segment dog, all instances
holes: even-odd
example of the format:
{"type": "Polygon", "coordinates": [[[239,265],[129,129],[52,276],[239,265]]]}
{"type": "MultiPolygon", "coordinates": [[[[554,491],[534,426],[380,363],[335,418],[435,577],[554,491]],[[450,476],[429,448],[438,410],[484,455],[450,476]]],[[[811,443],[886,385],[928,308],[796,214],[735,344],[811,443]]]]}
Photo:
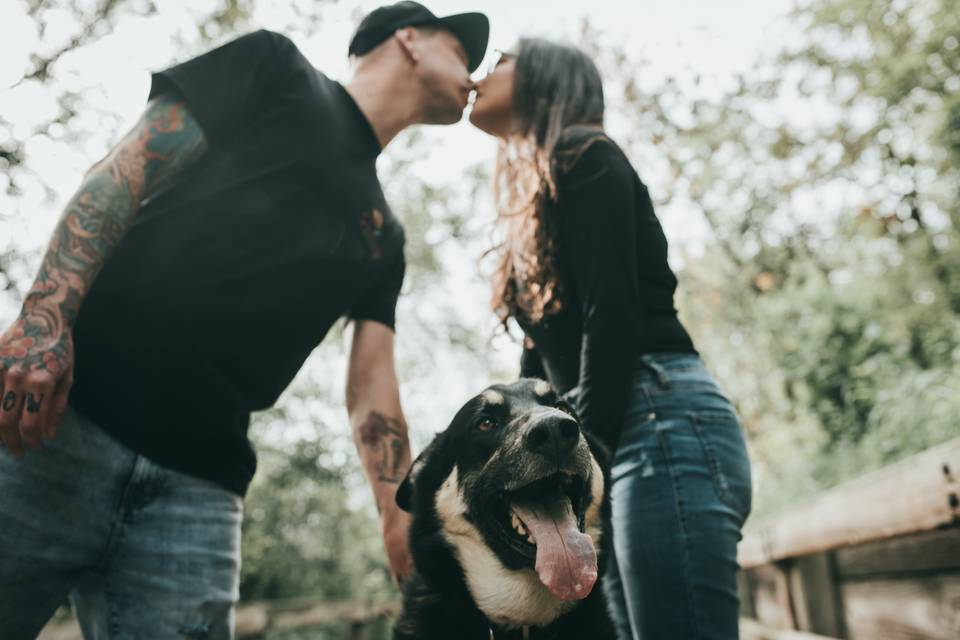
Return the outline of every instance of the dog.
{"type": "Polygon", "coordinates": [[[615,635],[599,578],[611,539],[608,453],[599,441],[582,431],[574,411],[547,381],[523,379],[508,385],[493,385],[468,401],[416,459],[397,491],[396,504],[413,515],[409,539],[415,572],[404,586],[403,606],[394,629],[394,640],[581,640],[613,640],[615,635]]]}

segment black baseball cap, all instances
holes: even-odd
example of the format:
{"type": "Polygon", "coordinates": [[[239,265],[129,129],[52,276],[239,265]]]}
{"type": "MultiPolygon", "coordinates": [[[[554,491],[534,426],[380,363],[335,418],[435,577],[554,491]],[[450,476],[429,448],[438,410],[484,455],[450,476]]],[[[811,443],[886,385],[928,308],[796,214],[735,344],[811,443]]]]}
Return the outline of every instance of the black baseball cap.
{"type": "Polygon", "coordinates": [[[448,30],[460,41],[468,57],[468,68],[471,73],[478,68],[485,54],[489,36],[489,20],[484,14],[475,12],[457,14],[439,18],[423,5],[410,0],[406,0],[393,4],[380,7],[368,14],[361,22],[351,40],[348,51],[350,55],[363,55],[373,49],[393,34],[396,30],[404,27],[435,26],[448,30]]]}

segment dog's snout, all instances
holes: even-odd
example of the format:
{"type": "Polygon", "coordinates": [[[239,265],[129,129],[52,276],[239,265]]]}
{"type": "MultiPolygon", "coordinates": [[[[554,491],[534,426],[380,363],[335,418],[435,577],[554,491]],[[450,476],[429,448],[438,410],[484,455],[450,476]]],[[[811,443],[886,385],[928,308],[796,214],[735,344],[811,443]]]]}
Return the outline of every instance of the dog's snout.
{"type": "Polygon", "coordinates": [[[529,451],[549,456],[562,455],[572,450],[579,440],[580,431],[577,423],[572,417],[559,413],[536,418],[529,423],[524,434],[524,445],[529,451]]]}

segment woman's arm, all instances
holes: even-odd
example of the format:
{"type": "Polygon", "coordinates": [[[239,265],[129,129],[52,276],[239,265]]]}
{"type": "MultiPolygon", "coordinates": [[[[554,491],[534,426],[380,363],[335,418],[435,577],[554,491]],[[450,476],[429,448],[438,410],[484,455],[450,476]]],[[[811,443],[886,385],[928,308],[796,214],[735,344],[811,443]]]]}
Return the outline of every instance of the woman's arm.
{"type": "Polygon", "coordinates": [[[546,372],[540,355],[530,338],[525,336],[523,343],[523,349],[520,360],[520,377],[547,379],[546,372]]]}
{"type": "Polygon", "coordinates": [[[617,443],[625,409],[636,353],[640,328],[640,299],[635,285],[636,253],[635,175],[628,161],[612,142],[602,138],[592,143],[560,181],[559,202],[561,246],[565,253],[581,307],[582,335],[577,409],[584,427],[602,439],[613,452],[617,443]]]}

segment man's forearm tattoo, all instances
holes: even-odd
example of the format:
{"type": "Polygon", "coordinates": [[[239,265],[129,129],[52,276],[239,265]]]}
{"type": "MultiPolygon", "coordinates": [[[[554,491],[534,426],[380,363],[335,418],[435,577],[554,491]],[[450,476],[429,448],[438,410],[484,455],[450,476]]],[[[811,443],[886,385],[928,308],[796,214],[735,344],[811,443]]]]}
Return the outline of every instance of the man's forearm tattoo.
{"type": "Polygon", "coordinates": [[[182,101],[170,96],[162,96],[150,102],[142,119],[110,155],[92,168],[85,177],[79,190],[69,202],[51,240],[35,282],[25,299],[18,334],[12,335],[0,349],[0,367],[9,368],[15,364],[27,370],[47,370],[57,375],[66,361],[67,343],[40,344],[68,331],[79,311],[81,303],[96,275],[125,233],[144,198],[154,193],[204,152],[206,144],[201,128],[189,115],[182,101]]]}
{"type": "Polygon", "coordinates": [[[402,469],[405,440],[404,436],[405,430],[399,420],[395,418],[389,418],[375,411],[370,413],[359,428],[360,441],[362,445],[368,449],[374,461],[378,480],[382,482],[399,483],[402,479],[402,469]]]}

